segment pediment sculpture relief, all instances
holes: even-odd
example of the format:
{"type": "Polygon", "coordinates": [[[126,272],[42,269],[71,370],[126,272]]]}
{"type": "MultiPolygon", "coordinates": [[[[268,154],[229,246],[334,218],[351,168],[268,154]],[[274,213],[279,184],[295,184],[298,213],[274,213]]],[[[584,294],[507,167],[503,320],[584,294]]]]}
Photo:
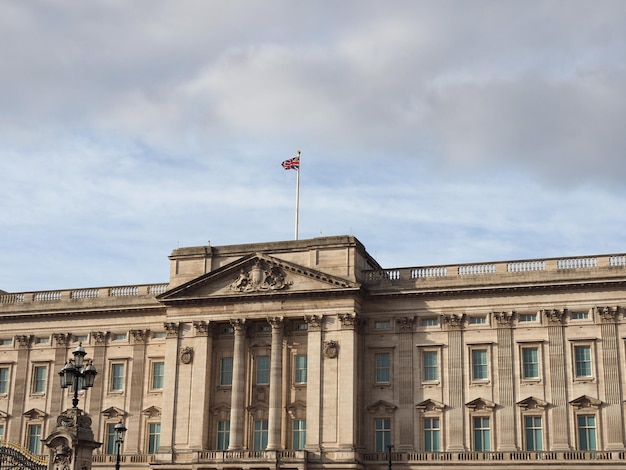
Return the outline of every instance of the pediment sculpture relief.
{"type": "Polygon", "coordinates": [[[241,269],[239,276],[229,287],[231,290],[239,292],[259,292],[277,290],[283,289],[293,284],[293,282],[286,281],[282,269],[277,266],[268,266],[268,263],[257,260],[253,267],[248,271],[241,269]]]}

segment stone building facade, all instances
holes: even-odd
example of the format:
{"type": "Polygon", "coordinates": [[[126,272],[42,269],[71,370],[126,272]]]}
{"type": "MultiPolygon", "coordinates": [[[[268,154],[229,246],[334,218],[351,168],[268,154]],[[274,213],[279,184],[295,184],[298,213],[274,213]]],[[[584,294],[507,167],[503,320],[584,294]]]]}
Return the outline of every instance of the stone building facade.
{"type": "Polygon", "coordinates": [[[285,242],[182,248],[172,251],[169,283],[21,293],[0,293],[0,430],[2,438],[44,454],[40,441],[51,432],[60,413],[71,406],[72,392],[59,388],[57,374],[75,347],[82,344],[99,373],[93,388],[79,393],[80,406],[89,416],[100,447],[94,454],[94,467],[110,466],[114,459],[113,427],[121,420],[128,429],[121,461],[124,469],[303,469],[466,468],[570,468],[588,466],[611,468],[626,464],[625,442],[626,338],[626,254],[391,269],[382,269],[355,237],[343,236],[285,242]]]}

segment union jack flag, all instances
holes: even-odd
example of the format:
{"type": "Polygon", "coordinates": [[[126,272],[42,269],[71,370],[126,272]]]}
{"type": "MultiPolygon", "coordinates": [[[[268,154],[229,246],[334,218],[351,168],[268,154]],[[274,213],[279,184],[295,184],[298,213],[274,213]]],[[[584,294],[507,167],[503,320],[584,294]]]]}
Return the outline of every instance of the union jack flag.
{"type": "Polygon", "coordinates": [[[295,170],[299,170],[300,160],[299,154],[298,156],[284,161],[282,163],[282,167],[286,170],[291,170],[291,169],[295,170]]]}

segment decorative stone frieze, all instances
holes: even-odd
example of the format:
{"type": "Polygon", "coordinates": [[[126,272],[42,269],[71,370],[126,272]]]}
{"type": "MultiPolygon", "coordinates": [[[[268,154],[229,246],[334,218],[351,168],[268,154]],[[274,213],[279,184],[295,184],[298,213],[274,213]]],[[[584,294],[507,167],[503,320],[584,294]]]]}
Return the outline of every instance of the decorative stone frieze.
{"type": "Polygon", "coordinates": [[[305,315],[304,320],[307,324],[308,328],[308,330],[313,331],[317,331],[321,330],[323,320],[323,316],[321,315],[312,315],[310,316],[306,316],[305,315]]]}
{"type": "Polygon", "coordinates": [[[91,337],[94,343],[94,345],[98,346],[102,346],[106,344],[106,341],[108,336],[108,332],[97,331],[95,332],[91,332],[91,337]]]}
{"type": "Polygon", "coordinates": [[[179,334],[180,324],[178,323],[171,322],[167,322],[163,324],[166,331],[166,337],[169,338],[178,338],[179,334]]]}
{"type": "Polygon", "coordinates": [[[463,325],[466,315],[464,314],[442,314],[443,323],[447,326],[448,329],[462,329],[463,325]]]}
{"type": "Polygon", "coordinates": [[[496,321],[496,325],[500,327],[513,327],[513,320],[515,316],[515,311],[509,311],[507,312],[493,312],[493,317],[496,321]]]}
{"type": "Polygon", "coordinates": [[[603,307],[596,307],[596,309],[598,316],[603,323],[614,323],[618,322],[620,310],[619,306],[612,307],[608,306],[603,307]]]}
{"type": "Polygon", "coordinates": [[[144,343],[148,340],[150,331],[148,330],[142,330],[132,329],[134,330],[130,330],[131,335],[135,343],[144,343]]]}
{"type": "Polygon", "coordinates": [[[397,319],[396,320],[396,321],[398,325],[401,332],[411,332],[413,329],[413,325],[415,321],[415,317],[401,317],[397,319]]]}
{"type": "Polygon", "coordinates": [[[196,335],[199,336],[208,336],[211,332],[213,328],[213,324],[209,321],[195,321],[194,320],[193,325],[196,331],[196,335]]]}
{"type": "Polygon", "coordinates": [[[566,311],[562,310],[554,309],[543,309],[539,313],[546,317],[551,325],[563,324],[566,311]]]}

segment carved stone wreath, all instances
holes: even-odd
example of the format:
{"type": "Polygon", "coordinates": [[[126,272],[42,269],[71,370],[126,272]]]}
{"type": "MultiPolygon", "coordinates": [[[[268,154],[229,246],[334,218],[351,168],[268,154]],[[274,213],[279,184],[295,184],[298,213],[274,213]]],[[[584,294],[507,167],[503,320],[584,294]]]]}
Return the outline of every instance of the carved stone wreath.
{"type": "Polygon", "coordinates": [[[331,340],[327,342],[326,342],[324,346],[324,353],[327,358],[333,359],[337,357],[338,356],[339,348],[338,342],[331,340]]]}
{"type": "Polygon", "coordinates": [[[190,347],[185,347],[180,350],[180,361],[184,364],[189,364],[192,362],[193,356],[193,349],[190,347]]]}

